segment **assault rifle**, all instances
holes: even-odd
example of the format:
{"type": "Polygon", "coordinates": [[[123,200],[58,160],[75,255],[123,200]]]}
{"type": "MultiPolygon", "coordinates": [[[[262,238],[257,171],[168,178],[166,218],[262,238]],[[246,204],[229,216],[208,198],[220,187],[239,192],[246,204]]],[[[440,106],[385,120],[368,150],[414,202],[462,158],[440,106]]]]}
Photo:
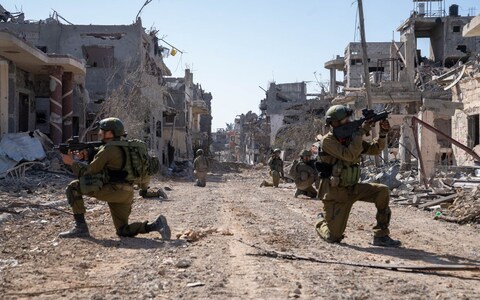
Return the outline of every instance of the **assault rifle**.
{"type": "Polygon", "coordinates": [[[362,112],[363,117],[358,120],[355,120],[335,128],[333,128],[333,133],[335,137],[340,138],[347,138],[351,137],[354,133],[358,131],[358,130],[365,121],[372,122],[374,123],[378,121],[387,119],[391,111],[384,110],[380,112],[376,113],[374,110],[365,108],[362,112]]]}
{"type": "Polygon", "coordinates": [[[63,154],[68,154],[68,150],[74,151],[78,151],[86,149],[91,150],[104,144],[103,143],[102,141],[84,142],[80,142],[78,136],[73,136],[73,137],[69,139],[66,143],[62,143],[56,146],[53,148],[58,150],[63,154]]]}

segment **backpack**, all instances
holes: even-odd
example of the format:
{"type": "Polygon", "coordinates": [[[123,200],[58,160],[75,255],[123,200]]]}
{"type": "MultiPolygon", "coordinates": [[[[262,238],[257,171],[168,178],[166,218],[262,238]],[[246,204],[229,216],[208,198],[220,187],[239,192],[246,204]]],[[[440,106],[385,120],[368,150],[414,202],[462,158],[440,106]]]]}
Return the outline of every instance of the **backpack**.
{"type": "Polygon", "coordinates": [[[293,178],[295,178],[297,174],[297,167],[300,161],[298,160],[294,160],[292,163],[292,164],[289,171],[289,175],[293,178]]]}
{"type": "Polygon", "coordinates": [[[150,155],[146,143],[137,139],[132,140],[112,141],[105,146],[117,146],[121,147],[125,154],[124,164],[122,170],[126,175],[124,181],[143,186],[148,185],[151,176],[159,172],[160,166],[159,159],[155,156],[150,155]]]}

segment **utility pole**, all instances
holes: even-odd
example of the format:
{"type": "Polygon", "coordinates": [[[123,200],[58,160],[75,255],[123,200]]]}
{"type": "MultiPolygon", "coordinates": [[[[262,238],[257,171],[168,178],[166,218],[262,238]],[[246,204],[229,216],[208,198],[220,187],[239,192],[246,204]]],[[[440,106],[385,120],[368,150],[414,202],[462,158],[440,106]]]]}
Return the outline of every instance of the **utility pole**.
{"type": "MultiPolygon", "coordinates": [[[[358,4],[359,16],[360,31],[361,39],[362,52],[363,56],[362,58],[364,71],[364,80],[366,93],[367,105],[369,109],[373,109],[373,105],[371,97],[371,85],[369,75],[369,67],[367,47],[364,22],[363,5],[362,0],[357,0],[358,4]]],[[[377,136],[375,127],[371,129],[372,138],[376,138],[377,136]]],[[[380,165],[380,160],[378,156],[375,156],[375,165],[378,166],[380,165]]]]}
{"type": "Polygon", "coordinates": [[[363,7],[362,0],[357,0],[358,4],[360,26],[361,42],[363,58],[364,78],[366,92],[367,104],[369,109],[373,108],[372,107],[371,90],[371,86],[369,77],[368,60],[367,46],[365,34],[363,7]]]}

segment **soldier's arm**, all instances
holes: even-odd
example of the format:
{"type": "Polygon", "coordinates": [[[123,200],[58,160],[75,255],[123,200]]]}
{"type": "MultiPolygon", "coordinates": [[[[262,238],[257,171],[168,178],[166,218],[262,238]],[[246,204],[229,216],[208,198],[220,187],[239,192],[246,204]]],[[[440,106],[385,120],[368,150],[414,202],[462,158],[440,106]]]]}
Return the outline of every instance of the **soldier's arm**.
{"type": "Polygon", "coordinates": [[[386,137],[382,138],[381,137],[369,143],[368,142],[364,142],[364,149],[363,153],[369,155],[377,155],[381,154],[386,145],[386,137]]]}
{"type": "Polygon", "coordinates": [[[363,145],[363,131],[359,130],[353,135],[352,140],[348,146],[343,145],[332,135],[327,135],[324,139],[322,145],[322,149],[330,155],[338,159],[343,161],[352,162],[356,160],[361,155],[364,150],[363,145]]]}
{"type": "Polygon", "coordinates": [[[273,161],[274,160],[270,157],[267,163],[270,168],[272,168],[273,161]]]}
{"type": "Polygon", "coordinates": [[[91,175],[99,173],[104,170],[108,163],[111,157],[110,158],[109,152],[106,148],[102,148],[96,155],[93,160],[86,168],[85,174],[89,174],[91,175]]]}

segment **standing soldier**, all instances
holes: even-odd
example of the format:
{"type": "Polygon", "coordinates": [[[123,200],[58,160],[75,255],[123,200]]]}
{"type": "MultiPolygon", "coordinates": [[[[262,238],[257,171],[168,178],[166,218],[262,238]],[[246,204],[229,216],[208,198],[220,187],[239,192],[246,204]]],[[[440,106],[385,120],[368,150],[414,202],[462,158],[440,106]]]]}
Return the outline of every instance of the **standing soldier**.
{"type": "Polygon", "coordinates": [[[270,169],[269,173],[273,180],[273,183],[268,182],[265,180],[261,183],[260,187],[267,186],[269,186],[278,187],[280,179],[280,178],[284,178],[283,164],[283,160],[280,158],[281,150],[277,148],[273,152],[271,156],[268,161],[268,166],[269,164],[270,169]]]}
{"type": "Polygon", "coordinates": [[[292,165],[293,171],[292,169],[291,173],[294,177],[294,181],[297,189],[294,195],[295,199],[300,195],[306,195],[307,197],[314,198],[317,196],[317,191],[312,185],[316,182],[318,175],[317,171],[314,168],[314,161],[311,160],[312,153],[308,150],[301,150],[299,154],[300,160],[297,165],[292,165]]]}
{"type": "MultiPolygon", "coordinates": [[[[318,196],[323,201],[323,213],[319,214],[319,219],[316,225],[316,230],[320,237],[328,242],[337,243],[343,239],[349,215],[353,204],[357,201],[363,201],[375,204],[376,210],[376,224],[373,228],[374,232],[373,245],[388,247],[397,247],[401,245],[400,241],[390,238],[389,226],[391,217],[391,211],[389,207],[389,189],[386,185],[371,183],[359,183],[360,173],[360,162],[362,154],[377,155],[381,153],[386,144],[386,137],[391,127],[387,119],[380,122],[380,131],[379,138],[370,142],[363,141],[363,136],[370,132],[372,124],[366,120],[356,132],[352,132],[352,136],[346,139],[337,138],[331,131],[324,136],[322,143],[322,152],[318,156],[320,175],[321,179],[318,196]]],[[[334,105],[326,111],[326,124],[334,128],[348,123],[353,112],[350,108],[342,105],[334,105]]]]}
{"type": "Polygon", "coordinates": [[[123,169],[127,154],[121,146],[109,145],[110,142],[121,141],[125,133],[123,123],[117,118],[107,118],[100,121],[98,135],[103,144],[88,165],[74,160],[71,152],[67,155],[62,154],[62,160],[66,165],[70,165],[74,173],[79,179],[71,182],[66,189],[67,200],[73,210],[75,225],[71,230],[59,234],[60,238],[89,237],[89,230],[84,217],[86,210],[82,195],[87,195],[108,203],[113,222],[118,236],[127,237],[132,237],[140,234],[158,231],[163,239],[170,240],[171,233],[165,217],[161,214],[153,223],[143,222],[136,222],[129,224],[128,221],[132,207],[134,191],[132,183],[121,179],[127,177],[123,169]],[[122,174],[123,176],[114,179],[110,174],[122,174]]]}
{"type": "Polygon", "coordinates": [[[206,186],[206,179],[207,173],[209,170],[209,164],[208,159],[204,156],[204,152],[202,149],[198,149],[196,152],[197,157],[195,158],[194,163],[194,175],[195,175],[197,179],[195,185],[195,186],[204,187],[206,186]]]}

